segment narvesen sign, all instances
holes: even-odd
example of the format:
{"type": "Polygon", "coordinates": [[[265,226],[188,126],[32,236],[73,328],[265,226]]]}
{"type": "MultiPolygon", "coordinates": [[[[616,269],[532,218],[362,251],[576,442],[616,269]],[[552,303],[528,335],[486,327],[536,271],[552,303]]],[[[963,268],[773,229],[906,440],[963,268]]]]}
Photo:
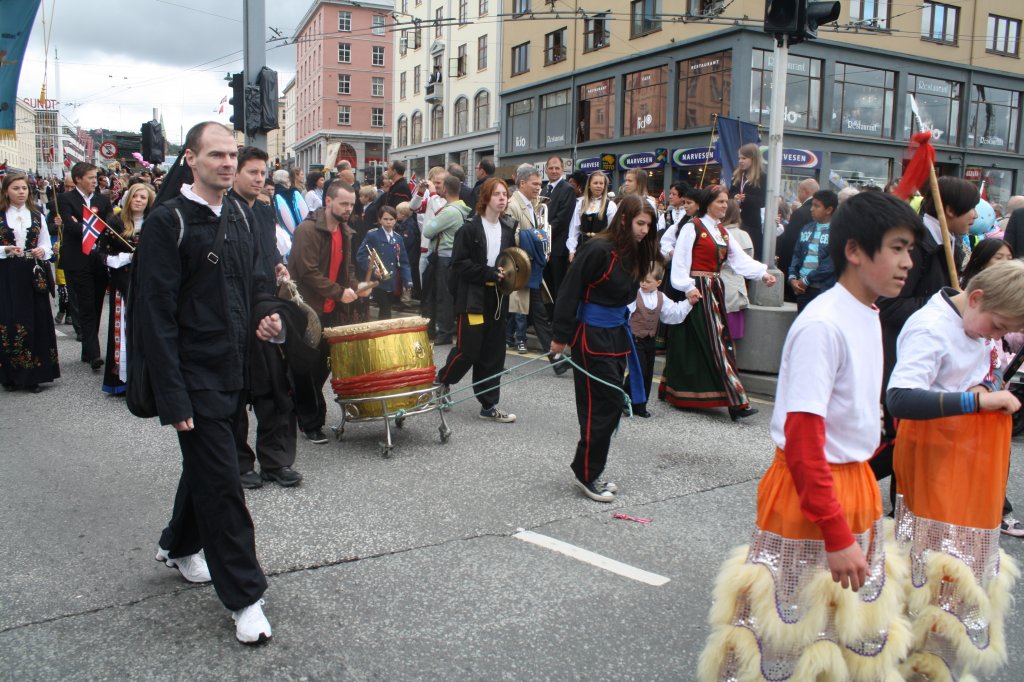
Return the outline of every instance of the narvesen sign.
{"type": "Polygon", "coordinates": [[[591,158],[587,158],[577,161],[576,168],[588,174],[600,169],[601,165],[601,159],[598,157],[593,157],[591,158]]]}
{"type": "Polygon", "coordinates": [[[665,150],[657,150],[654,152],[641,152],[620,156],[618,160],[619,167],[624,170],[640,168],[659,168],[664,166],[665,160],[665,150]]]}
{"type": "Polygon", "coordinates": [[[787,167],[814,168],[820,168],[821,164],[821,153],[802,149],[783,149],[782,156],[782,166],[787,167]]]}
{"type": "MultiPolygon", "coordinates": [[[[706,163],[719,163],[716,147],[698,147],[696,148],[684,148],[675,150],[672,155],[672,164],[677,167],[698,166],[706,163]]],[[[820,168],[822,153],[810,150],[787,148],[783,150],[782,163],[783,167],[820,168]]],[[[762,148],[762,155],[766,156],[767,148],[762,148]]]]}

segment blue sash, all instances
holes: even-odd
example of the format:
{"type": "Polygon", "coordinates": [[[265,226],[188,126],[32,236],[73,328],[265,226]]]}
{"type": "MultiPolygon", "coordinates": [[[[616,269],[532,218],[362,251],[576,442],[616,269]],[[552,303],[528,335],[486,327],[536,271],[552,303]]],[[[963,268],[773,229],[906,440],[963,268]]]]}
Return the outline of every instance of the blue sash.
{"type": "Polygon", "coordinates": [[[591,303],[581,303],[577,313],[577,319],[585,324],[600,328],[613,328],[624,327],[630,344],[631,351],[627,356],[630,384],[630,397],[633,404],[641,404],[646,403],[648,397],[645,393],[641,367],[632,334],[627,323],[630,315],[628,306],[612,307],[591,303]]]}

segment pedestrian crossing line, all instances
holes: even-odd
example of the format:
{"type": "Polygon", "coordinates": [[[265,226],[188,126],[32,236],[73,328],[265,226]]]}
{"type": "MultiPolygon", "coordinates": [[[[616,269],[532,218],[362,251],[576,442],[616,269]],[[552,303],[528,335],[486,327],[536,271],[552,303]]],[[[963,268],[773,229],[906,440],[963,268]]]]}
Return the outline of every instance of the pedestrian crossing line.
{"type": "Polygon", "coordinates": [[[632,579],[653,586],[661,586],[669,582],[669,578],[629,565],[557,539],[534,532],[521,529],[511,537],[549,549],[624,577],[632,579]]]}

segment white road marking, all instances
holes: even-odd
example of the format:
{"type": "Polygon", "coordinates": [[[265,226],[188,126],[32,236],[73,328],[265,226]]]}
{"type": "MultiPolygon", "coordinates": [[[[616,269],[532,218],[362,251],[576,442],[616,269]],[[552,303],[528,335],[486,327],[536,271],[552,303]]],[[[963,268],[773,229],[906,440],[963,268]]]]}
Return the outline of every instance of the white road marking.
{"type": "Polygon", "coordinates": [[[66,337],[67,335],[63,332],[59,330],[55,330],[55,333],[57,337],[66,337]]]}
{"type": "Polygon", "coordinates": [[[669,578],[643,570],[562,541],[532,531],[520,530],[511,537],[533,544],[550,549],[581,561],[609,571],[616,574],[653,586],[660,586],[669,582],[669,578]]]}

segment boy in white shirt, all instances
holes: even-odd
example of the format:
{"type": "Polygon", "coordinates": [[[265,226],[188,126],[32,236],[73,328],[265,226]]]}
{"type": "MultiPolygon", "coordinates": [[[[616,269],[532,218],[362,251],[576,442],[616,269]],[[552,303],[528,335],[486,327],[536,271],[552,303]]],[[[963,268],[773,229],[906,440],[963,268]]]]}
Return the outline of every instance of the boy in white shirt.
{"type": "Polygon", "coordinates": [[[877,297],[898,295],[911,266],[910,252],[924,227],[907,204],[878,192],[865,192],[844,203],[833,218],[829,248],[840,282],[810,303],[790,329],[784,347],[771,431],[777,447],[775,459],[759,485],[757,524],[749,545],[738,549],[719,572],[710,619],[713,629],[700,660],[699,679],[885,680],[893,676],[909,645],[909,626],[903,614],[904,589],[900,581],[906,569],[896,551],[887,552],[883,541],[882,508],[878,487],[867,462],[879,444],[879,405],[883,356],[877,297]]]}
{"type": "Polygon", "coordinates": [[[897,360],[886,393],[889,410],[898,421],[895,446],[897,540],[910,557],[909,612],[914,628],[912,652],[903,668],[904,675],[915,671],[936,680],[952,673],[954,679],[966,679],[972,674],[990,674],[1007,661],[1002,624],[1019,570],[1013,560],[998,548],[1012,427],[1010,415],[1020,409],[1020,402],[1008,390],[995,391],[996,346],[994,340],[1024,327],[1024,263],[1009,260],[986,269],[971,278],[965,293],[944,287],[907,321],[897,340],[897,360]]]}

